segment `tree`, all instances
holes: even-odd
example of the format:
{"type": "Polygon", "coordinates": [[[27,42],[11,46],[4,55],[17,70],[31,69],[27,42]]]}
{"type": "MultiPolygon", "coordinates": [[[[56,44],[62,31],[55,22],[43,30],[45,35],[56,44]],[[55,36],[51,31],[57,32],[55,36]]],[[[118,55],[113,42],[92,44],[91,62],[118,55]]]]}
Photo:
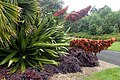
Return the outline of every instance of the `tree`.
{"type": "MultiPolygon", "coordinates": [[[[75,31],[73,26],[73,29],[71,29],[71,32],[88,32],[94,34],[94,35],[99,34],[99,35],[102,34],[109,34],[115,32],[116,32],[117,29],[119,30],[117,32],[120,32],[120,18],[117,16],[120,16],[120,11],[113,12],[110,7],[106,6],[103,6],[105,7],[99,9],[93,13],[91,13],[91,14],[76,22],[77,24],[78,25],[73,25],[76,27],[75,31]],[[97,32],[94,32],[95,31],[97,32]]],[[[72,24],[74,24],[73,22],[72,24]]]]}
{"type": "Polygon", "coordinates": [[[65,30],[71,32],[78,32],[79,31],[78,26],[79,20],[80,20],[86,16],[87,16],[90,9],[91,9],[91,5],[87,6],[87,7],[75,12],[72,12],[65,17],[66,22],[65,26],[65,30]]]}
{"type": "Polygon", "coordinates": [[[118,12],[113,12],[109,13],[106,17],[105,15],[105,21],[108,26],[113,26],[118,25],[118,29],[120,33],[120,21],[119,23],[120,19],[118,16],[120,16],[120,11],[116,11],[118,12]]]}
{"type": "Polygon", "coordinates": [[[39,0],[41,11],[44,13],[53,12],[57,11],[63,7],[61,6],[65,3],[61,0],[39,0]]]}
{"type": "Polygon", "coordinates": [[[104,7],[100,8],[97,12],[101,17],[103,17],[112,12],[111,8],[106,5],[104,7]]]}

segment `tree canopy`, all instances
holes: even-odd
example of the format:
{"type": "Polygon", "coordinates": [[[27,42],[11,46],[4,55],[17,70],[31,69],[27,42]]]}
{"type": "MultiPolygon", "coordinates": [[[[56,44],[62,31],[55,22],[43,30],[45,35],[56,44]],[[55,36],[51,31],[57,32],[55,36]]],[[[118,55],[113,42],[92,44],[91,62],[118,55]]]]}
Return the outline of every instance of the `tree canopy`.
{"type": "Polygon", "coordinates": [[[58,11],[60,9],[64,6],[61,6],[64,4],[63,0],[39,0],[41,11],[45,13],[58,11]]]}
{"type": "Polygon", "coordinates": [[[77,29],[73,29],[71,28],[70,33],[71,32],[89,32],[91,34],[95,34],[93,35],[100,34],[109,34],[114,32],[117,33],[115,32],[120,32],[120,17],[117,16],[120,16],[120,11],[116,11],[116,12],[111,10],[111,8],[105,5],[105,6],[97,10],[96,10],[87,16],[82,19],[81,19],[77,21],[75,22],[77,23],[72,23],[71,22],[71,27],[74,27],[76,24],[77,28],[76,26],[77,29]],[[74,26],[72,26],[72,24],[74,24],[74,26]]]}

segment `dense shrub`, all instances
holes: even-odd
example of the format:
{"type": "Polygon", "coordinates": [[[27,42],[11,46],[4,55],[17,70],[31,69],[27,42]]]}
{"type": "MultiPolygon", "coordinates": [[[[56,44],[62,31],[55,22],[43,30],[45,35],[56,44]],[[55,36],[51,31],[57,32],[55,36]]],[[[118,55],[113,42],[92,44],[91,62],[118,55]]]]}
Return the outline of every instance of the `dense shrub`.
{"type": "Polygon", "coordinates": [[[113,38],[105,40],[97,40],[85,39],[81,39],[77,40],[79,39],[74,40],[73,39],[70,43],[71,50],[70,48],[69,53],[70,53],[69,56],[73,56],[79,60],[79,65],[82,66],[86,67],[90,66],[88,67],[98,66],[99,64],[98,59],[96,53],[98,53],[102,50],[107,49],[110,45],[111,47],[111,44],[116,40],[113,38]]]}
{"type": "Polygon", "coordinates": [[[83,50],[88,53],[93,53],[91,52],[97,53],[101,51],[102,50],[106,49],[110,46],[111,46],[112,43],[115,42],[115,38],[110,38],[112,39],[102,40],[98,40],[84,39],[79,39],[78,41],[78,39],[70,41],[70,47],[77,48],[79,48],[83,50]]]}
{"type": "Polygon", "coordinates": [[[81,72],[82,71],[81,68],[81,63],[76,57],[72,56],[70,56],[69,54],[65,56],[61,55],[63,56],[60,56],[60,63],[58,67],[59,67],[59,68],[62,72],[63,73],[70,73],[81,72]]]}
{"type": "Polygon", "coordinates": [[[79,48],[74,48],[76,47],[72,48],[69,50],[69,51],[70,54],[68,55],[73,56],[79,61],[79,65],[83,67],[94,67],[99,65],[98,59],[96,55],[94,54],[96,53],[88,53],[83,50],[79,48]]]}
{"type": "Polygon", "coordinates": [[[49,77],[55,75],[53,74],[61,73],[65,74],[67,73],[71,73],[80,72],[82,71],[81,68],[79,60],[73,56],[69,56],[61,55],[59,58],[59,59],[60,62],[58,66],[52,65],[51,64],[47,64],[43,65],[43,68],[45,69],[41,70],[39,69],[42,67],[38,66],[38,68],[32,68],[30,67],[26,69],[25,73],[20,73],[22,72],[18,71],[12,74],[8,74],[10,71],[10,69],[0,69],[0,79],[13,80],[48,80],[49,77]]]}

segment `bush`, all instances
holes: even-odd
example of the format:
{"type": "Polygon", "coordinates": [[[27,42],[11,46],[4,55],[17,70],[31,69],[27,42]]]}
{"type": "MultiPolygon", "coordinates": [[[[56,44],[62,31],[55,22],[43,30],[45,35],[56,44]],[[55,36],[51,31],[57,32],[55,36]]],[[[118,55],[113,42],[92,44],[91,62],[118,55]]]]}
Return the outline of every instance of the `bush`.
{"type": "Polygon", "coordinates": [[[39,68],[32,68],[30,67],[26,69],[25,73],[22,73],[18,71],[12,74],[8,74],[10,71],[10,69],[0,69],[0,79],[5,79],[10,80],[8,79],[13,80],[32,80],[30,79],[35,80],[48,80],[50,76],[52,76],[57,73],[62,73],[64,74],[73,72],[72,73],[79,72],[83,71],[81,69],[80,63],[79,65],[79,60],[76,58],[72,56],[68,56],[62,55],[60,57],[59,55],[59,60],[60,62],[58,66],[53,65],[49,64],[47,64],[43,65],[43,68],[45,69],[41,70],[39,69],[42,67],[38,66],[37,67],[39,68]]]}
{"type": "Polygon", "coordinates": [[[87,39],[83,38],[85,39],[78,39],[80,40],[77,39],[70,41],[70,47],[77,48],[79,48],[85,51],[86,52],[90,53],[94,52],[95,54],[101,51],[102,50],[106,49],[110,46],[112,46],[110,45],[116,41],[115,38],[113,38],[105,40],[95,40],[87,39]]]}
{"type": "Polygon", "coordinates": [[[110,45],[111,47],[111,45],[115,40],[113,37],[112,39],[104,40],[98,40],[84,39],[79,39],[78,41],[78,39],[70,41],[70,45],[71,49],[69,51],[70,54],[68,55],[73,56],[79,60],[79,65],[82,66],[89,67],[87,66],[92,67],[99,65],[98,64],[98,59],[96,54],[100,52],[102,50],[107,49],[110,45]]]}
{"type": "Polygon", "coordinates": [[[68,55],[64,56],[60,56],[60,62],[59,66],[58,66],[60,70],[61,70],[63,74],[68,73],[72,73],[79,72],[83,71],[81,69],[81,64],[80,66],[81,63],[76,57],[68,55]]]}
{"type": "Polygon", "coordinates": [[[77,58],[78,62],[79,60],[79,65],[83,67],[94,67],[99,65],[98,59],[96,55],[93,53],[88,53],[83,50],[79,48],[72,48],[69,50],[70,56],[75,56],[73,57],[77,58]]]}

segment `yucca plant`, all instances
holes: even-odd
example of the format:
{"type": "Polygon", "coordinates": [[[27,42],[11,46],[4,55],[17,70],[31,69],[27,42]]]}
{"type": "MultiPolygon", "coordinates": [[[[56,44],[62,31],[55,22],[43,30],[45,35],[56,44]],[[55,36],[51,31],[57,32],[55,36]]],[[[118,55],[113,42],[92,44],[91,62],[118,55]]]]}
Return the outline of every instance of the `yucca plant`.
{"type": "Polygon", "coordinates": [[[70,45],[66,43],[67,37],[66,39],[65,34],[63,31],[63,23],[58,20],[51,14],[45,15],[39,15],[39,8],[37,0],[0,0],[0,43],[2,43],[0,46],[0,65],[6,65],[7,63],[7,67],[12,67],[11,73],[12,71],[12,73],[16,71],[20,68],[23,73],[26,69],[26,66],[30,66],[35,67],[39,65],[42,67],[43,64],[52,64],[57,65],[58,63],[57,64],[58,55],[67,49],[66,46],[70,45]]]}

